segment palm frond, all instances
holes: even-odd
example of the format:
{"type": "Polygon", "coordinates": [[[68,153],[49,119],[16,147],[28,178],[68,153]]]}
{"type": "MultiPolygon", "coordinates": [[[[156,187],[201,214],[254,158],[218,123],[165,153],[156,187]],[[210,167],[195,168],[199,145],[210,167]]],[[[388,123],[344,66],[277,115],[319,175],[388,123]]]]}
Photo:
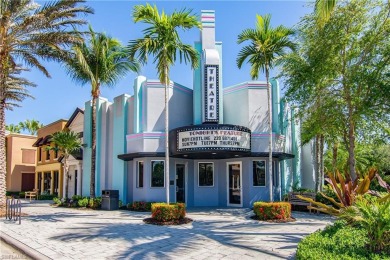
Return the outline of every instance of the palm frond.
{"type": "Polygon", "coordinates": [[[245,29],[238,35],[237,42],[239,44],[249,41],[249,45],[244,46],[240,51],[236,60],[238,68],[241,68],[246,60],[251,66],[250,74],[253,79],[257,79],[260,71],[267,73],[268,70],[272,68],[275,64],[279,64],[286,55],[288,50],[295,51],[297,45],[289,38],[294,34],[293,30],[281,25],[273,29],[270,24],[271,16],[267,14],[263,16],[257,15],[256,18],[256,25],[255,29],[245,29]]]}
{"type": "Polygon", "coordinates": [[[151,25],[143,30],[144,36],[143,38],[130,41],[127,47],[128,54],[131,59],[137,58],[143,65],[147,62],[149,55],[153,55],[159,79],[164,84],[170,83],[169,74],[170,68],[175,62],[178,55],[181,62],[190,63],[193,68],[199,65],[197,51],[192,47],[181,42],[177,29],[188,30],[195,27],[201,29],[201,25],[196,16],[192,15],[192,10],[184,9],[177,11],[170,15],[168,15],[163,12],[159,13],[157,7],[148,4],[144,5],[138,5],[134,7],[133,14],[133,20],[136,22],[142,22],[151,25]]]}

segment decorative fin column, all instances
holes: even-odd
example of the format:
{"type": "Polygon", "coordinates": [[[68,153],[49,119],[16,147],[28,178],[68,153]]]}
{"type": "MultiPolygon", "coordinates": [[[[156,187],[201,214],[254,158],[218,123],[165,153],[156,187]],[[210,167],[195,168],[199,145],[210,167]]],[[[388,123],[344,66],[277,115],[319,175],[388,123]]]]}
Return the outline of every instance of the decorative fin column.
{"type": "Polygon", "coordinates": [[[143,93],[142,88],[143,84],[146,80],[146,77],[142,76],[138,76],[134,81],[134,121],[133,126],[134,124],[134,128],[133,130],[135,134],[143,132],[142,125],[143,124],[142,119],[142,112],[143,114],[142,107],[142,101],[143,103],[142,95],[143,93]]]}
{"type": "Polygon", "coordinates": [[[215,11],[211,10],[202,10],[201,20],[202,24],[201,41],[203,53],[202,52],[201,73],[202,77],[201,78],[201,93],[202,123],[223,123],[222,112],[223,107],[222,96],[222,90],[220,72],[220,54],[216,48],[215,37],[215,11]]]}
{"type": "Polygon", "coordinates": [[[118,159],[118,155],[126,153],[126,138],[127,130],[128,108],[128,101],[131,96],[124,94],[119,96],[114,99],[113,110],[113,140],[112,147],[113,151],[111,160],[113,165],[112,188],[119,191],[119,198],[125,205],[127,202],[127,162],[120,159],[118,159]]]}
{"type": "Polygon", "coordinates": [[[91,170],[91,157],[92,151],[91,147],[92,143],[92,130],[91,126],[92,114],[92,101],[89,101],[85,103],[84,119],[83,134],[83,158],[82,165],[83,163],[82,186],[82,196],[90,196],[90,192],[91,170]]]}

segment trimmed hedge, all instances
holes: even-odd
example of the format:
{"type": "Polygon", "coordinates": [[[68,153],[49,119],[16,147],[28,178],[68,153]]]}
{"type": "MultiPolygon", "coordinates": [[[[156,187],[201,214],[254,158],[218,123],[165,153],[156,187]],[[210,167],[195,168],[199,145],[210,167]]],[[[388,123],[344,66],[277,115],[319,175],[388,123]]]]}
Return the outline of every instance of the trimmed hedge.
{"type": "Polygon", "coordinates": [[[186,213],[185,208],[185,204],[183,203],[173,203],[169,204],[163,203],[153,203],[151,207],[152,214],[152,218],[158,221],[165,222],[173,220],[183,219],[185,217],[186,213]]]}
{"type": "Polygon", "coordinates": [[[127,208],[130,210],[139,211],[151,211],[152,203],[156,203],[154,202],[136,201],[135,201],[132,203],[127,204],[127,208]]]}
{"type": "Polygon", "coordinates": [[[282,220],[286,220],[291,218],[291,204],[287,202],[255,202],[253,208],[254,212],[258,218],[258,219],[263,220],[273,220],[277,219],[282,220]]]}
{"type": "Polygon", "coordinates": [[[348,259],[352,260],[357,259],[377,260],[390,259],[390,255],[384,252],[378,253],[373,253],[366,249],[368,241],[367,231],[361,228],[347,225],[345,221],[336,221],[334,225],[328,226],[323,231],[317,231],[304,238],[298,245],[296,256],[296,259],[300,260],[307,259],[321,259],[331,260],[348,259]]]}

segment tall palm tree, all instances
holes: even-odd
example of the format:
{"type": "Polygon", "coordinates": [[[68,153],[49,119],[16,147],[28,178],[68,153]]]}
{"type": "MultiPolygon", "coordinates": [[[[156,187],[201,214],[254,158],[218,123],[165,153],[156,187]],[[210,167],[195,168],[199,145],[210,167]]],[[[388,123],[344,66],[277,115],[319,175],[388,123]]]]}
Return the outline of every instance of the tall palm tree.
{"type": "Polygon", "coordinates": [[[196,16],[193,15],[191,10],[184,9],[177,11],[170,15],[167,14],[162,10],[161,15],[155,5],[146,4],[134,6],[133,17],[134,22],[144,22],[150,26],[143,30],[144,37],[142,38],[130,41],[128,48],[130,57],[134,58],[136,54],[140,62],[144,64],[147,63],[148,55],[153,55],[160,82],[165,85],[165,176],[166,198],[167,203],[169,204],[169,113],[169,107],[168,103],[169,95],[168,90],[170,79],[169,75],[170,67],[175,63],[177,54],[178,54],[182,63],[183,58],[185,63],[190,62],[192,68],[196,68],[198,64],[198,55],[195,49],[190,45],[182,43],[177,29],[181,29],[185,31],[195,27],[200,28],[202,27],[196,16]]]}
{"type": "Polygon", "coordinates": [[[72,58],[68,60],[66,67],[69,76],[75,81],[83,85],[88,83],[91,85],[92,105],[92,116],[91,125],[92,123],[91,164],[90,195],[91,199],[95,197],[95,182],[96,160],[96,102],[100,94],[100,89],[101,85],[114,86],[116,82],[120,79],[129,71],[138,72],[139,66],[137,62],[128,58],[127,54],[119,41],[103,33],[95,33],[90,25],[89,30],[88,42],[76,44],[72,47],[72,58]]]}
{"type": "Polygon", "coordinates": [[[23,122],[20,122],[19,125],[24,131],[28,131],[31,135],[36,135],[39,128],[43,127],[43,124],[38,121],[33,119],[31,120],[28,119],[23,122]]]}
{"type": "Polygon", "coordinates": [[[32,0],[0,0],[0,207],[5,205],[6,176],[5,157],[5,109],[11,107],[15,104],[7,104],[8,100],[19,102],[29,96],[25,88],[27,86],[32,86],[30,82],[19,77],[12,79],[12,75],[17,71],[17,61],[24,63],[28,67],[32,67],[36,68],[49,78],[50,74],[40,60],[49,60],[60,61],[65,56],[64,51],[69,44],[83,40],[78,35],[73,32],[74,27],[86,22],[82,19],[77,18],[81,14],[92,13],[92,9],[78,4],[85,2],[84,0],[61,0],[54,2],[47,2],[41,7],[32,0]],[[16,79],[19,83],[14,82],[16,79]]]}
{"type": "Polygon", "coordinates": [[[70,155],[80,149],[82,145],[78,134],[72,131],[68,131],[64,130],[59,132],[54,133],[51,139],[55,146],[48,149],[54,150],[60,153],[63,157],[62,162],[64,170],[64,179],[66,180],[65,189],[65,198],[68,199],[69,176],[69,171],[68,160],[70,155]]]}
{"type": "Polygon", "coordinates": [[[295,50],[296,45],[288,38],[294,34],[294,31],[281,25],[273,29],[270,24],[271,16],[268,14],[264,16],[257,15],[256,29],[245,29],[242,33],[238,35],[238,44],[249,41],[249,45],[243,47],[240,51],[236,60],[238,68],[241,68],[244,62],[246,61],[251,64],[251,69],[250,74],[253,80],[257,79],[260,71],[265,73],[267,84],[268,107],[269,129],[269,180],[269,185],[270,201],[273,201],[272,180],[272,113],[271,86],[269,82],[269,75],[270,71],[278,61],[286,55],[286,49],[295,50]]]}

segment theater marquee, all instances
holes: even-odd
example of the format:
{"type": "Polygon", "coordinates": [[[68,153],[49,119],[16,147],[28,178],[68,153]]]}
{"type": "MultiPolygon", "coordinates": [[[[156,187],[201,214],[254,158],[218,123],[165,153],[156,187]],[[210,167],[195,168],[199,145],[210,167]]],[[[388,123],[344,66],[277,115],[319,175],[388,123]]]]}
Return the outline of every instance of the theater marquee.
{"type": "Polygon", "coordinates": [[[192,151],[226,150],[235,151],[250,151],[251,147],[251,133],[249,129],[244,127],[232,125],[199,125],[195,126],[190,126],[183,128],[175,129],[176,144],[175,145],[177,152],[192,151]]]}

